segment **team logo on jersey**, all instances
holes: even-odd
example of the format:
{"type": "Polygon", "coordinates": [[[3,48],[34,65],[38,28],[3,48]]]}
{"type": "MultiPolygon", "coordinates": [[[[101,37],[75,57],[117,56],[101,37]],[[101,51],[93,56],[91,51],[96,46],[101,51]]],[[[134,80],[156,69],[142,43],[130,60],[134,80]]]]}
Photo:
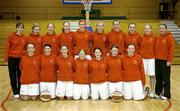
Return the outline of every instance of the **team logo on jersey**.
{"type": "Polygon", "coordinates": [[[133,64],[138,64],[137,60],[133,60],[133,64]]]}
{"type": "Polygon", "coordinates": [[[67,62],[67,65],[71,67],[72,66],[71,62],[67,62]]]}

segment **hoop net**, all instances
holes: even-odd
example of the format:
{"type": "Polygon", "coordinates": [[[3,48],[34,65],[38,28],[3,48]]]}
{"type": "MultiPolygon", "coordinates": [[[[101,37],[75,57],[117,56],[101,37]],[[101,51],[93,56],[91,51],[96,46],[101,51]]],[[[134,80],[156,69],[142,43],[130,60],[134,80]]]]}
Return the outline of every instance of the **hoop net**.
{"type": "Polygon", "coordinates": [[[93,2],[93,0],[82,0],[82,2],[84,6],[84,10],[89,11],[91,11],[91,6],[93,2]]]}

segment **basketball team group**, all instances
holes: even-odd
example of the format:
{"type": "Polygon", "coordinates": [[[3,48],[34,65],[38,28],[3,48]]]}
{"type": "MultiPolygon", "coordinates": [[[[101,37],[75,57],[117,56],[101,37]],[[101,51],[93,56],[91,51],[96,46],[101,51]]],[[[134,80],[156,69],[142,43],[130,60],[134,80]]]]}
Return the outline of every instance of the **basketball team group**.
{"type": "Polygon", "coordinates": [[[112,30],[108,33],[104,33],[104,22],[98,22],[95,31],[93,32],[86,30],[86,20],[78,20],[79,27],[76,32],[70,32],[70,22],[64,22],[61,34],[56,34],[54,30],[55,26],[52,22],[47,25],[48,32],[44,35],[40,35],[41,26],[37,23],[32,24],[32,31],[27,37],[23,33],[25,27],[23,23],[16,23],[16,31],[9,34],[5,50],[5,62],[8,66],[9,76],[11,85],[15,99],[30,100],[35,100],[42,95],[49,95],[51,99],[72,99],[77,100],[81,99],[85,100],[90,98],[94,100],[100,99],[105,100],[112,97],[115,92],[118,92],[126,100],[132,99],[133,100],[142,100],[146,98],[146,96],[153,98],[165,100],[171,98],[170,87],[170,79],[171,65],[173,57],[174,43],[174,39],[171,33],[167,29],[167,24],[159,24],[159,34],[157,35],[153,34],[151,24],[145,24],[144,29],[144,34],[141,35],[136,32],[136,24],[131,22],[128,26],[128,33],[122,32],[120,21],[116,20],[112,22],[112,30]],[[149,87],[145,89],[146,81],[145,74],[149,79],[149,87]]]}

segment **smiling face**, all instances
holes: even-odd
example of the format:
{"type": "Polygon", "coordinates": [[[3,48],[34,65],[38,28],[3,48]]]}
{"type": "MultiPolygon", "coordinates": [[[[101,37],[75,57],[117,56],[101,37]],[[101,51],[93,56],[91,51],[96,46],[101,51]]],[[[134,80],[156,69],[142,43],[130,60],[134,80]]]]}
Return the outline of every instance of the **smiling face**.
{"type": "Polygon", "coordinates": [[[86,23],[84,22],[86,21],[80,21],[79,24],[79,29],[81,30],[85,30],[86,23]]]}
{"type": "Polygon", "coordinates": [[[110,54],[114,57],[116,57],[118,54],[118,48],[116,47],[112,47],[110,52],[112,53],[110,54]]]}
{"type": "Polygon", "coordinates": [[[34,44],[28,44],[27,47],[27,54],[30,55],[34,55],[35,48],[34,44]]]}
{"type": "Polygon", "coordinates": [[[151,35],[152,31],[152,29],[150,25],[145,25],[144,30],[144,34],[149,35],[151,35]]]}
{"type": "Polygon", "coordinates": [[[63,28],[65,32],[69,32],[70,30],[70,24],[67,22],[65,22],[63,26],[63,28]]]}
{"type": "Polygon", "coordinates": [[[32,29],[34,30],[32,30],[34,35],[39,35],[40,31],[40,27],[38,26],[37,26],[32,29]]]}
{"type": "Polygon", "coordinates": [[[136,25],[134,24],[129,24],[129,25],[128,29],[130,34],[134,34],[136,31],[136,25]]]}
{"type": "Polygon", "coordinates": [[[51,53],[51,49],[52,51],[51,47],[47,45],[47,46],[44,47],[44,51],[46,56],[49,56],[51,53]]]}
{"type": "Polygon", "coordinates": [[[129,56],[133,56],[135,52],[135,46],[131,44],[129,45],[128,46],[127,51],[129,56]]]}
{"type": "Polygon", "coordinates": [[[167,28],[165,24],[161,24],[159,27],[159,29],[160,35],[164,35],[167,31],[167,28]]]}
{"type": "Polygon", "coordinates": [[[17,27],[16,28],[16,32],[19,34],[23,34],[24,30],[24,26],[20,25],[17,27]]]}
{"type": "Polygon", "coordinates": [[[94,53],[96,59],[101,59],[101,57],[102,53],[100,49],[96,49],[95,48],[94,53]]]}
{"type": "Polygon", "coordinates": [[[62,46],[61,49],[61,55],[64,57],[68,56],[68,50],[67,46],[62,46]]]}
{"type": "Polygon", "coordinates": [[[101,21],[100,23],[98,23],[96,27],[97,31],[97,32],[102,33],[104,30],[104,25],[101,21]]]}
{"type": "Polygon", "coordinates": [[[113,28],[115,31],[119,31],[120,29],[120,22],[118,21],[114,21],[113,24],[113,28]]]}
{"type": "Polygon", "coordinates": [[[54,27],[55,29],[54,24],[51,23],[47,25],[49,26],[46,28],[48,28],[48,32],[51,34],[54,33],[54,27]]]}

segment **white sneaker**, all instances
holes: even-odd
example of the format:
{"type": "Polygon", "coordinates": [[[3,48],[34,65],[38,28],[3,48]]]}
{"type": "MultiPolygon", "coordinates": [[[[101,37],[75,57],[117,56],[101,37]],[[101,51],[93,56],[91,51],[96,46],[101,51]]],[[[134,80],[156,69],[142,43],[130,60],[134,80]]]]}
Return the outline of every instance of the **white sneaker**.
{"type": "Polygon", "coordinates": [[[161,94],[162,95],[155,95],[154,97],[157,99],[167,100],[167,97],[166,97],[161,94]]]}
{"type": "Polygon", "coordinates": [[[168,98],[162,95],[160,95],[160,99],[164,100],[168,100],[166,99],[168,98]]]}
{"type": "Polygon", "coordinates": [[[148,96],[151,98],[154,98],[155,96],[153,92],[151,91],[148,96]]]}
{"type": "Polygon", "coordinates": [[[15,100],[16,99],[19,99],[21,97],[19,96],[21,95],[18,94],[14,95],[15,100]]]}

